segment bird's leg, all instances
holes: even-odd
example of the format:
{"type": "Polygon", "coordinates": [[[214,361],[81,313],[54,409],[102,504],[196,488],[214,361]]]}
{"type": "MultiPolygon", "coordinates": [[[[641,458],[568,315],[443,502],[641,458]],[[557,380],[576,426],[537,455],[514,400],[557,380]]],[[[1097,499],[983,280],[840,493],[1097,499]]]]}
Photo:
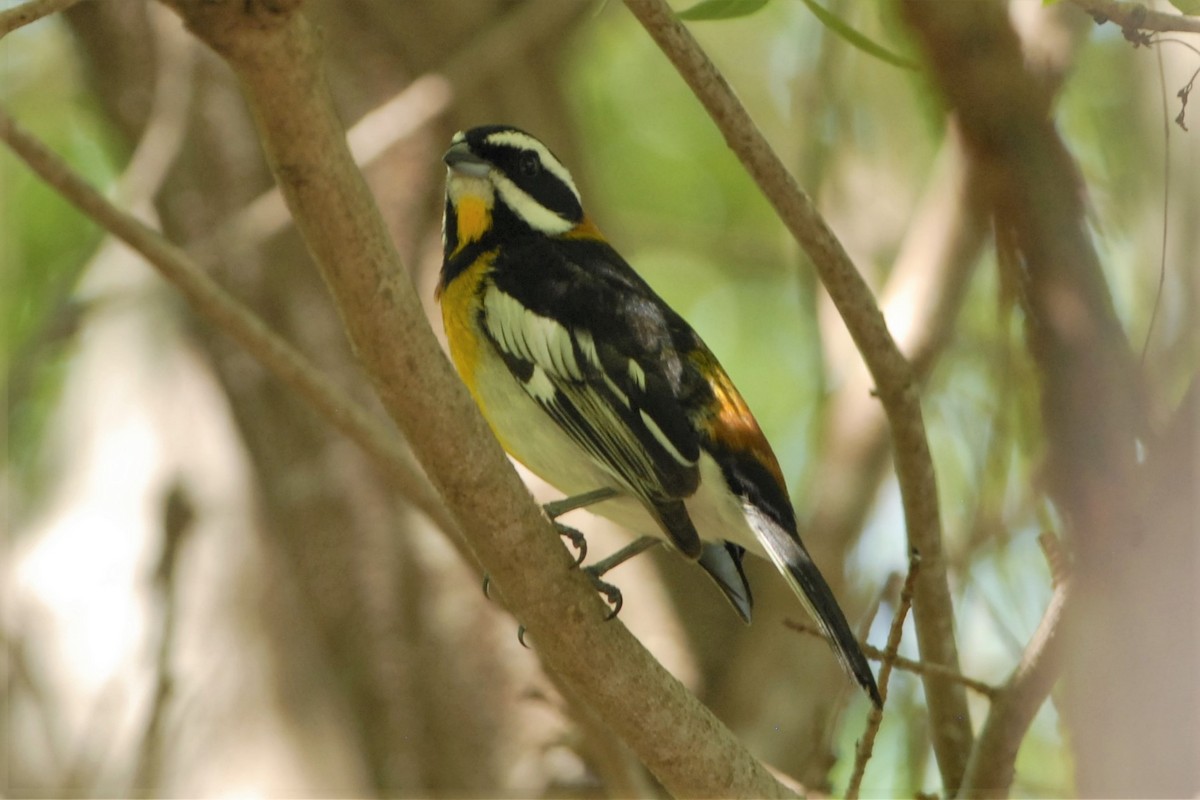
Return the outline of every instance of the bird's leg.
{"type": "MultiPolygon", "coordinates": [[[[643,536],[594,565],[583,569],[596,591],[603,595],[611,608],[605,620],[611,620],[617,616],[623,605],[622,593],[616,586],[603,580],[601,576],[622,563],[657,544],[661,541],[651,536],[643,536]]],[[[586,540],[581,532],[557,521],[558,517],[571,511],[586,507],[613,498],[619,494],[618,490],[605,487],[544,504],[543,511],[551,520],[559,534],[569,540],[578,553],[575,566],[581,565],[588,551],[586,540]]],[[[519,626],[518,639],[525,647],[524,626],[519,626]]],[[[486,596],[490,585],[490,577],[485,574],[483,587],[486,596]]]]}
{"type": "Polygon", "coordinates": [[[543,509],[549,518],[553,520],[571,511],[586,507],[614,497],[620,494],[616,488],[604,487],[591,491],[571,496],[544,504],[543,509]]]}
{"type": "MultiPolygon", "coordinates": [[[[556,521],[558,517],[570,512],[617,496],[619,493],[616,489],[605,487],[547,503],[542,506],[544,512],[552,522],[558,533],[569,541],[578,554],[575,562],[576,566],[580,566],[587,556],[587,543],[583,534],[576,529],[556,521]]],[[[485,573],[482,586],[485,597],[490,597],[490,576],[485,573]]],[[[610,594],[605,590],[599,590],[609,598],[610,594]]]]}
{"type": "Polygon", "coordinates": [[[584,572],[588,576],[596,590],[603,595],[612,608],[606,619],[610,620],[617,616],[623,604],[623,598],[620,590],[614,585],[602,580],[602,576],[615,567],[661,542],[661,540],[650,536],[643,536],[627,545],[611,555],[593,565],[584,568],[584,572]]]}
{"type": "Polygon", "coordinates": [[[587,542],[582,533],[576,529],[558,522],[557,518],[571,511],[586,507],[611,498],[618,494],[616,489],[606,487],[544,504],[542,508],[545,514],[549,517],[559,534],[568,540],[577,552],[576,566],[580,565],[585,560],[587,553],[587,542]]]}
{"type": "Polygon", "coordinates": [[[591,573],[594,577],[598,578],[628,560],[656,545],[662,543],[664,540],[651,536],[642,536],[622,548],[611,555],[595,564],[585,568],[585,571],[591,573]]]}

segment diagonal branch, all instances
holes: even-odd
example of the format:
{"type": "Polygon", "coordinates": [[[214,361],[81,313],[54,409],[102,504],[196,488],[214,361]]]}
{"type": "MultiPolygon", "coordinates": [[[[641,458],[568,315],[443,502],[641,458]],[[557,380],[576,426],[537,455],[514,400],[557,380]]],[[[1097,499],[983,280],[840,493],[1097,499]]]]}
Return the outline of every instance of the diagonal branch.
{"type": "MultiPolygon", "coordinates": [[[[1027,645],[1017,666],[1008,680],[993,697],[991,707],[968,763],[959,797],[968,798],[994,797],[1003,798],[1008,796],[1015,770],[1015,763],[1019,748],[1038,710],[1048,696],[1061,671],[1064,643],[1060,624],[1070,596],[1070,576],[1063,575],[1056,580],[1053,593],[1038,628],[1027,645]]],[[[1055,566],[1058,553],[1048,543],[1055,540],[1043,533],[1042,542],[1053,572],[1058,573],[1062,568],[1055,566]]]]}
{"type": "Polygon", "coordinates": [[[19,28],[37,21],[45,17],[64,10],[80,0],[29,0],[14,7],[0,11],[0,38],[19,28]]]}
{"type": "Polygon", "coordinates": [[[427,481],[414,464],[398,435],[331,382],[297,350],[270,330],[256,315],[233,298],[179,248],[129,214],[116,207],[86,181],[0,110],[0,138],[37,174],[88,217],[135,250],[186,295],[195,310],[236,341],[385,468],[410,502],[446,531],[453,533],[458,529],[427,481]]]}
{"type": "Polygon", "coordinates": [[[789,792],[736,740],[735,736],[660,666],[620,623],[603,623],[606,610],[531,498],[441,352],[364,181],[353,162],[322,71],[317,39],[297,1],[214,3],[209,0],[171,0],[188,27],[227,61],[241,82],[272,171],[333,296],[353,346],[387,411],[403,432],[508,605],[526,627],[544,663],[589,702],[608,727],[626,740],[670,793],[682,796],[730,794],[765,797],[787,796],[789,792]]]}
{"type": "MultiPolygon", "coordinates": [[[[924,660],[959,669],[953,612],[945,566],[935,477],[920,405],[918,389],[911,367],[895,345],[873,295],[842,247],[735,96],[727,82],[663,0],[626,0],[626,4],[669,58],[720,129],[727,142],[811,260],[870,370],[890,425],[896,469],[901,490],[910,545],[922,554],[922,569],[917,582],[914,608],[918,642],[924,660]]],[[[973,738],[963,687],[932,675],[923,676],[931,716],[934,747],[946,791],[953,794],[959,784],[973,738]]]]}

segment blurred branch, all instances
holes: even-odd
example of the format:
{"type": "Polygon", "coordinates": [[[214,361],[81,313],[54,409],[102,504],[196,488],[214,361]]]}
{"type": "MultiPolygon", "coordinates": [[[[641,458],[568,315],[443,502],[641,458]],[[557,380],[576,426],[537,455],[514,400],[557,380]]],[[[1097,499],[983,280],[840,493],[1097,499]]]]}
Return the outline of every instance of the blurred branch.
{"type": "Polygon", "coordinates": [[[306,243],[333,294],[353,346],[382,401],[445,498],[475,552],[510,606],[538,643],[541,659],[584,696],[612,730],[625,738],[669,792],[679,795],[787,796],[787,792],[711,713],[664,670],[620,623],[604,624],[605,608],[533,502],[441,352],[362,177],[353,163],[322,72],[316,39],[297,2],[217,4],[200,0],[175,0],[171,4],[192,31],[227,61],[239,78],[271,167],[306,243]]]}
{"type": "Polygon", "coordinates": [[[1070,0],[1073,4],[1092,16],[1098,26],[1111,21],[1118,25],[1129,40],[1134,41],[1138,31],[1179,32],[1200,33],[1200,18],[1156,11],[1138,3],[1115,0],[1070,0]]]}
{"type": "MultiPolygon", "coordinates": [[[[897,348],[871,292],[839,242],[762,135],[721,74],[663,0],[626,0],[626,5],[648,31],[706,109],[732,149],[811,260],[870,370],[889,421],[910,546],[922,553],[923,565],[916,590],[915,619],[919,645],[925,660],[957,669],[958,657],[954,633],[954,616],[945,568],[936,481],[923,420],[918,389],[912,368],[897,348]]],[[[925,687],[931,715],[934,746],[946,791],[952,793],[958,786],[973,737],[965,695],[960,685],[926,674],[925,687]]]]}
{"type": "MultiPolygon", "coordinates": [[[[452,94],[448,81],[435,74],[425,74],[414,80],[402,91],[361,119],[347,134],[347,140],[356,163],[365,168],[382,155],[392,145],[405,139],[446,111],[451,106],[452,94]]],[[[210,234],[189,248],[199,253],[198,260],[206,262],[227,249],[217,247],[217,242],[224,240],[236,241],[242,247],[267,239],[287,227],[292,221],[280,189],[277,185],[265,191],[220,225],[210,234]]]]}
{"type": "MultiPolygon", "coordinates": [[[[920,568],[920,556],[914,550],[910,555],[908,572],[900,593],[895,614],[891,623],[878,679],[880,694],[886,704],[889,681],[901,641],[904,623],[912,604],[915,581],[920,568]]],[[[873,752],[874,744],[884,713],[882,707],[872,707],[869,714],[867,727],[856,748],[855,762],[845,795],[848,800],[855,800],[859,795],[867,764],[873,752]]]]}
{"type": "Polygon", "coordinates": [[[154,797],[162,794],[163,731],[167,708],[173,696],[175,683],[172,661],[176,638],[178,601],[176,575],[182,546],[195,520],[195,508],[184,484],[177,478],[171,485],[162,501],[160,526],[162,539],[158,561],[151,579],[151,586],[159,619],[155,657],[155,683],[149,711],[144,724],[130,788],[130,797],[154,797]]]}
{"type": "Polygon", "coordinates": [[[37,21],[42,18],[64,10],[75,4],[78,0],[30,0],[15,7],[0,11],[0,38],[19,28],[37,21]]]}
{"type": "Polygon", "coordinates": [[[153,212],[152,204],[177,158],[187,130],[188,111],[194,96],[193,78],[197,59],[197,44],[176,25],[167,10],[151,5],[147,10],[158,57],[150,108],[136,145],[118,181],[116,193],[119,202],[147,221],[153,212]]]}
{"type": "MultiPolygon", "coordinates": [[[[1042,426],[1046,440],[1043,482],[1063,520],[1065,536],[1075,559],[1062,635],[1070,635],[1070,647],[1063,647],[1069,670],[1063,706],[1080,794],[1193,795],[1198,780],[1189,755],[1200,727],[1195,678],[1200,662],[1196,631],[1184,622],[1196,613],[1196,597],[1180,590],[1194,585],[1195,519],[1185,522],[1162,497],[1194,496],[1194,486],[1177,473],[1155,484],[1141,456],[1152,441],[1144,407],[1146,388],[1117,316],[1095,245],[1079,170],[1051,116],[1051,95],[1030,72],[1004,3],[949,4],[906,1],[900,7],[929,63],[932,81],[956,115],[972,158],[978,162],[994,215],[1003,268],[1012,276],[1026,320],[1026,344],[1040,379],[1042,426]]],[[[1026,677],[1027,693],[996,721],[988,748],[1001,770],[1007,760],[996,752],[1018,744],[1009,740],[1054,672],[1049,666],[1026,677]]],[[[974,792],[996,791],[981,778],[969,788],[974,792]]]]}
{"type": "MultiPolygon", "coordinates": [[[[986,213],[971,163],[964,154],[960,137],[952,127],[943,141],[933,171],[882,291],[881,304],[897,345],[911,361],[917,380],[924,383],[951,334],[971,275],[987,236],[986,213]]],[[[869,371],[858,368],[850,370],[832,401],[816,484],[810,493],[816,506],[805,526],[843,547],[861,528],[887,464],[888,440],[887,420],[871,392],[869,371]]],[[[846,360],[827,353],[829,363],[846,360]]]]}
{"type": "Polygon", "coordinates": [[[127,213],[114,206],[70,168],[18,125],[0,108],[0,137],[30,168],[92,220],[137,251],[185,294],[199,313],[241,345],[388,470],[396,485],[416,507],[449,533],[457,529],[426,480],[415,467],[399,438],[317,370],[305,357],[271,331],[258,317],[231,297],[177,247],[127,213]]]}
{"type": "Polygon", "coordinates": [[[959,797],[967,798],[1008,797],[1015,772],[1015,762],[1021,744],[1036,713],[1048,696],[1061,671],[1065,641],[1059,628],[1070,594],[1070,577],[1064,572],[1063,557],[1056,538],[1045,532],[1039,539],[1054,579],[1053,593],[1040,623],[1009,679],[992,698],[992,703],[970,758],[959,797]]]}
{"type": "MultiPolygon", "coordinates": [[[[560,28],[564,18],[578,14],[580,9],[572,3],[524,3],[513,8],[498,22],[483,29],[481,33],[456,50],[441,66],[418,76],[399,93],[366,114],[348,130],[346,138],[355,162],[362,168],[368,167],[395,145],[403,141],[450,109],[456,93],[463,94],[501,69],[505,62],[560,28]]],[[[201,262],[206,261],[209,253],[222,252],[216,248],[216,242],[228,238],[241,244],[265,240],[292,222],[279,187],[273,185],[195,246],[201,262]]]]}

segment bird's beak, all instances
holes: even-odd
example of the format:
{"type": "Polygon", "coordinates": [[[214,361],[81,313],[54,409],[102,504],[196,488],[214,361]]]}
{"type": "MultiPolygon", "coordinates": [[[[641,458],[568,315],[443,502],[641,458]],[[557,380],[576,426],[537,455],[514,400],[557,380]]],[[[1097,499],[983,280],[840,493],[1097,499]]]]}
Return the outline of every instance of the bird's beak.
{"type": "Polygon", "coordinates": [[[489,163],[472,152],[467,142],[463,141],[452,145],[443,156],[443,161],[451,171],[470,177],[486,178],[492,168],[489,163]]]}

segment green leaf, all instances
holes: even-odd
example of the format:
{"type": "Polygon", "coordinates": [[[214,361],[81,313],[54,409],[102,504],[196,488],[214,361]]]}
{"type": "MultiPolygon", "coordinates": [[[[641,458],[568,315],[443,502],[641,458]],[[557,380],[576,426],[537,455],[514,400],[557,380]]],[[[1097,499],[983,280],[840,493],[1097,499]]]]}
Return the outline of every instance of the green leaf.
{"type": "Polygon", "coordinates": [[[1173,6],[1182,13],[1186,15],[1200,15],[1200,0],[1168,0],[1173,6]]]}
{"type": "Polygon", "coordinates": [[[760,10],[767,4],[768,0],[703,0],[677,14],[679,19],[691,21],[701,21],[738,18],[748,16],[760,10]]]}
{"type": "Polygon", "coordinates": [[[838,17],[812,0],[802,0],[811,13],[827,28],[853,46],[891,65],[906,69],[917,71],[921,68],[918,63],[888,49],[872,40],[856,30],[838,17]]]}

